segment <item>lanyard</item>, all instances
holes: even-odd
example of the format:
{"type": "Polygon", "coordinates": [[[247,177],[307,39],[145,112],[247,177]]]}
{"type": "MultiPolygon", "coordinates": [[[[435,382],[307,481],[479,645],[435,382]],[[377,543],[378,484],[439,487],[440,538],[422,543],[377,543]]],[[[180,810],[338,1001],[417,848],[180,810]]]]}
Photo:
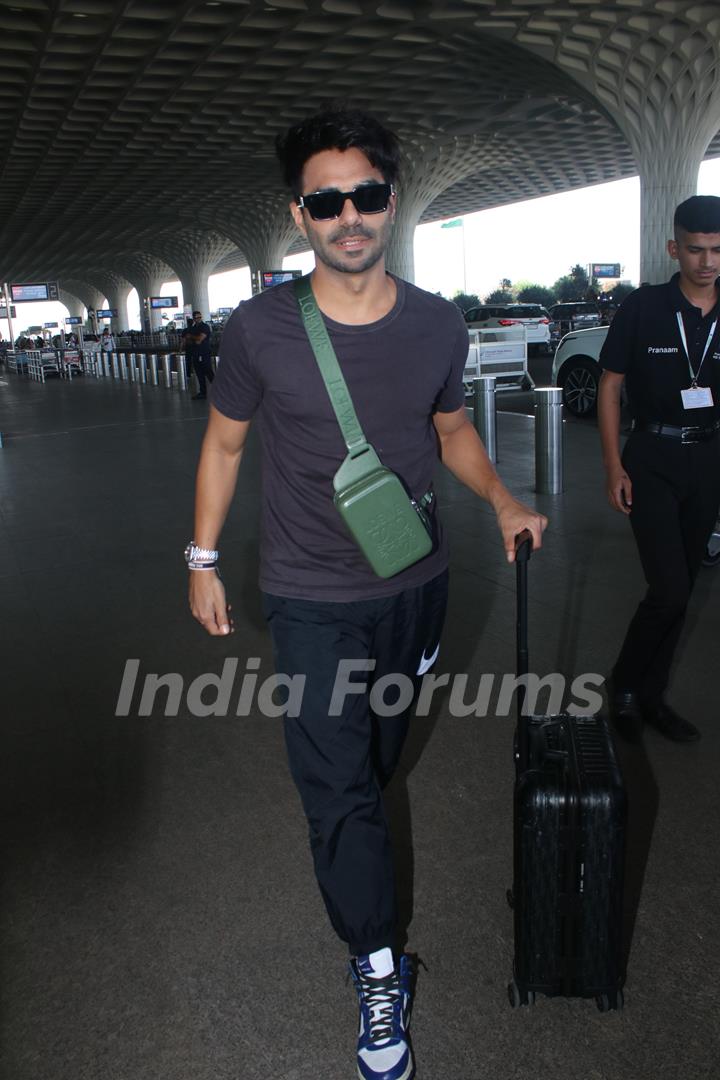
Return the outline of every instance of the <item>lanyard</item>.
{"type": "Polygon", "coordinates": [[[718,319],[714,320],[710,328],[697,373],[694,372],[691,364],[682,314],[679,310],[676,315],[681,338],[688,363],[689,370],[691,378],[691,387],[697,386],[697,379],[699,378],[700,372],[716,330],[718,319]]]}

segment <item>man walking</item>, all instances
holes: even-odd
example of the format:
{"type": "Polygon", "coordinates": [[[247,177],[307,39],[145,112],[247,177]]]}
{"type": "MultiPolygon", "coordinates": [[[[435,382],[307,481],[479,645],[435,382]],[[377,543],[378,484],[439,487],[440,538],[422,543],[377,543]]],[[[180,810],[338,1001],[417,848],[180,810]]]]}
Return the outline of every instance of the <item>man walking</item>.
{"type": "Polygon", "coordinates": [[[292,197],[290,212],[316,255],[308,305],[317,304],[365,439],[385,467],[397,475],[417,508],[423,504],[433,550],[390,577],[377,576],[363,555],[333,502],[333,480],[347,456],[346,442],[307,333],[293,284],[281,285],[240,305],[228,322],[198,472],[194,543],[188,547],[191,611],[210,634],[229,633],[231,624],[222,583],[215,572],[218,539],[232,495],[250,421],[258,415],[264,455],[260,583],[278,672],[306,677],[300,715],[284,719],[291,771],[308,819],[316,876],[333,927],[351,951],[351,970],[361,1005],[356,1067],[363,1080],[409,1080],[415,1069],[407,1037],[413,971],[408,956],[395,960],[397,921],[394,870],[382,793],[399,760],[411,708],[396,716],[379,716],[369,706],[370,689],[386,674],[402,675],[416,684],[435,659],[446,605],[448,553],[431,486],[437,457],[494,509],[510,561],[516,534],[528,527],[538,547],[546,519],[516,501],[501,484],[465,412],[462,376],[468,350],[467,329],[456,307],[386,272],[384,257],[395,220],[399,149],[396,137],[366,114],[332,110],[292,127],[277,148],[292,197]],[[355,677],[337,694],[338,674],[350,665],[355,677]]]}
{"type": "Polygon", "coordinates": [[[637,741],[645,721],[672,741],[693,742],[701,736],[696,727],[667,704],[664,694],[691,592],[720,503],[720,350],[718,338],[720,251],[720,197],[694,196],[678,205],[674,218],[674,238],[668,242],[668,254],[679,263],[679,271],[665,284],[640,288],[623,302],[610,326],[600,359],[603,370],[599,395],[599,421],[610,505],[630,518],[648,589],[631,622],[612,674],[610,686],[610,713],[620,734],[637,741]],[[634,427],[621,456],[619,448],[620,394],[625,382],[634,427]]]}

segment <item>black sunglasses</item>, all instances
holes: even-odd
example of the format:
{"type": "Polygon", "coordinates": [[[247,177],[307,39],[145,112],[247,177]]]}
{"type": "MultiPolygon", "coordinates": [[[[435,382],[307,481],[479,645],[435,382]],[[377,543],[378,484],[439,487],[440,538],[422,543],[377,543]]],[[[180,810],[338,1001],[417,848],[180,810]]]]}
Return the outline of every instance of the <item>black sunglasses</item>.
{"type": "Polygon", "coordinates": [[[357,186],[350,191],[344,192],[334,189],[314,193],[298,197],[297,202],[298,207],[308,210],[313,220],[322,221],[338,218],[341,214],[346,200],[350,199],[358,212],[363,215],[381,213],[387,210],[391,195],[395,193],[393,185],[388,183],[371,183],[357,186]]]}

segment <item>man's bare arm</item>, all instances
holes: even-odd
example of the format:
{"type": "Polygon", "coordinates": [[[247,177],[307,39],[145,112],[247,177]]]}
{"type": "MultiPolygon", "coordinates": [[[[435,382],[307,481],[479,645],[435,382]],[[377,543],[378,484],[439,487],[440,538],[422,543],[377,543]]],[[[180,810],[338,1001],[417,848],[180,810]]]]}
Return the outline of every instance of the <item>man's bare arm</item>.
{"type": "MultiPolygon", "coordinates": [[[[239,465],[251,421],[237,421],[227,418],[211,405],[208,424],[202,446],[196,480],[195,519],[194,541],[198,546],[214,550],[217,545],[235,489],[239,465]]],[[[212,636],[231,633],[232,624],[223,584],[214,570],[190,570],[189,593],[190,607],[194,616],[212,636]]]]}
{"type": "Polygon", "coordinates": [[[607,494],[611,507],[625,514],[630,514],[632,502],[632,483],[624,469],[621,460],[619,443],[621,402],[621,392],[624,379],[623,374],[605,370],[601,376],[598,398],[598,417],[603,459],[607,478],[607,494]]]}
{"type": "Polygon", "coordinates": [[[454,413],[436,413],[433,419],[440,441],[440,452],[442,461],[459,480],[493,507],[496,514],[508,561],[514,561],[515,537],[526,528],[532,533],[534,549],[542,546],[542,534],[547,525],[547,518],[516,500],[505,487],[495,471],[482,442],[462,407],[454,413]]]}

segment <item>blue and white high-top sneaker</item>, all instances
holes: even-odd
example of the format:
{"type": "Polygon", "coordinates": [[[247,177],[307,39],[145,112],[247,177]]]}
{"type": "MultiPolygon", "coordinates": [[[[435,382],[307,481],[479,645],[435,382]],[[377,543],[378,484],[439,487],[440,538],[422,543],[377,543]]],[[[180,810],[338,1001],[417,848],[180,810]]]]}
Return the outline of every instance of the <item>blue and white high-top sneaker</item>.
{"type": "Polygon", "coordinates": [[[407,1034],[411,1011],[414,974],[411,957],[401,956],[399,969],[395,969],[390,949],[372,955],[351,959],[351,973],[359,999],[360,1011],[357,1053],[358,1076],[363,1080],[411,1080],[415,1075],[414,1061],[407,1034]]]}

